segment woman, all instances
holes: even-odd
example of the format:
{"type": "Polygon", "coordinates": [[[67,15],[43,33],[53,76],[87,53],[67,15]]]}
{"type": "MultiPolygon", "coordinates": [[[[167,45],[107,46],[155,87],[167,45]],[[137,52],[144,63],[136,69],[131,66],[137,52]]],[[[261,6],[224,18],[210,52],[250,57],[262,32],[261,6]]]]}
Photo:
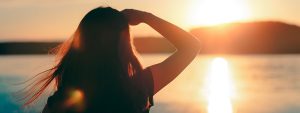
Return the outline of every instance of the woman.
{"type": "Polygon", "coordinates": [[[60,48],[59,54],[60,58],[58,64],[48,71],[48,76],[42,79],[32,86],[33,92],[31,96],[26,96],[29,98],[25,104],[29,104],[39,97],[51,82],[55,80],[57,84],[57,89],[55,93],[49,97],[43,113],[145,113],[149,112],[149,108],[153,105],[153,95],[155,94],[168,84],[182,72],[185,68],[195,57],[199,50],[199,43],[197,39],[185,31],[172,24],[149,13],[132,9],[126,9],[121,12],[109,7],[99,7],[87,13],[80,23],[74,35],[70,40],[65,42],[60,48]],[[149,25],[172,43],[176,47],[177,51],[161,63],[155,64],[149,67],[143,68],[136,56],[134,50],[131,40],[129,30],[129,25],[137,25],[141,23],[144,23],[149,25]]]}

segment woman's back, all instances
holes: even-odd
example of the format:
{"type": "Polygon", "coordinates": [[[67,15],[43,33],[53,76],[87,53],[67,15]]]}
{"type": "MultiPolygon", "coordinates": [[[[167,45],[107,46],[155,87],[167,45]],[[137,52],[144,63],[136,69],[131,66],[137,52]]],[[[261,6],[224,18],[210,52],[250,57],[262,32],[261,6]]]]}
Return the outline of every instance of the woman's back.
{"type": "Polygon", "coordinates": [[[48,102],[48,110],[63,111],[61,107],[62,104],[68,104],[65,110],[73,112],[70,113],[80,113],[82,112],[87,113],[91,113],[95,112],[100,113],[121,113],[119,112],[128,113],[144,113],[148,112],[150,105],[154,103],[152,101],[153,95],[153,81],[151,73],[149,69],[144,69],[141,74],[140,74],[135,77],[129,78],[114,78],[96,79],[98,80],[92,79],[86,79],[89,77],[85,77],[80,80],[78,80],[79,84],[72,83],[72,86],[71,84],[59,87],[53,96],[49,97],[48,102]],[[64,103],[68,101],[70,103],[64,103]]]}
{"type": "Polygon", "coordinates": [[[58,87],[58,91],[55,92],[53,96],[49,97],[48,102],[48,110],[63,111],[74,113],[82,113],[80,112],[89,113],[95,112],[100,113],[142,113],[147,112],[149,107],[148,103],[152,103],[153,89],[153,80],[150,69],[145,69],[135,75],[130,77],[125,73],[122,74],[122,72],[120,64],[115,64],[111,61],[102,61],[98,63],[89,59],[84,59],[84,57],[77,57],[77,59],[74,59],[68,67],[66,67],[64,72],[62,75],[61,85],[58,87]],[[61,104],[67,104],[66,108],[60,108],[61,104]],[[114,65],[119,65],[120,67],[118,68],[114,65]]]}

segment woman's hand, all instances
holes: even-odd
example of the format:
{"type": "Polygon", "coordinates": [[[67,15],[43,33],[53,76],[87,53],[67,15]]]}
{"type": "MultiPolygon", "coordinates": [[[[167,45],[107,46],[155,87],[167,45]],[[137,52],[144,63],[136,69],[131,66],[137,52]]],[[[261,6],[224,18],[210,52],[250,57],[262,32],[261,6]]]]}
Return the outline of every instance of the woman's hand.
{"type": "Polygon", "coordinates": [[[146,12],[133,9],[125,9],[121,11],[126,17],[127,18],[130,25],[137,25],[144,22],[145,20],[145,16],[148,14],[150,14],[146,12]]]}

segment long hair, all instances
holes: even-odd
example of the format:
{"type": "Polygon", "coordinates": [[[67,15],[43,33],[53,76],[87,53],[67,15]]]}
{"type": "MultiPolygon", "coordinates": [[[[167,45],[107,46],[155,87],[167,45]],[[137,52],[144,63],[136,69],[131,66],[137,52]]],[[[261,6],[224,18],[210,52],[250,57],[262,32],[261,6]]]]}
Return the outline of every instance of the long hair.
{"type": "Polygon", "coordinates": [[[100,77],[105,78],[116,78],[118,77],[129,78],[141,72],[142,67],[136,55],[135,54],[135,50],[132,44],[129,29],[129,25],[127,20],[125,16],[120,12],[112,8],[108,7],[99,7],[94,9],[87,13],[81,21],[73,36],[69,39],[54,49],[57,57],[57,61],[56,65],[49,69],[37,75],[43,75],[43,76],[26,87],[26,93],[24,97],[25,101],[24,105],[26,106],[37,100],[40,96],[51,83],[55,82],[56,89],[67,86],[69,84],[76,84],[76,80],[80,80],[81,78],[88,77],[87,75],[83,75],[83,73],[93,73],[88,71],[93,71],[93,69],[97,70],[100,77]]]}

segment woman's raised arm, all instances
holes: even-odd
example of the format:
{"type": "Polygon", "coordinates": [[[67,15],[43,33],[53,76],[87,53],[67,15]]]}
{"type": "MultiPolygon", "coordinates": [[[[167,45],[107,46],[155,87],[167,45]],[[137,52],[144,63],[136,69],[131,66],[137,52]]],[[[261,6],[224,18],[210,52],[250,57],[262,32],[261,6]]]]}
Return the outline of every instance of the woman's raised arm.
{"type": "Polygon", "coordinates": [[[189,33],[174,25],[150,13],[140,11],[132,9],[126,9],[122,11],[128,18],[131,25],[136,25],[140,23],[146,23],[158,32],[175,46],[176,50],[174,53],[162,62],[151,66],[149,68],[151,69],[154,81],[154,94],[156,93],[168,84],[178,76],[191,62],[197,55],[199,50],[200,50],[200,44],[198,40],[193,36],[189,33]]]}

